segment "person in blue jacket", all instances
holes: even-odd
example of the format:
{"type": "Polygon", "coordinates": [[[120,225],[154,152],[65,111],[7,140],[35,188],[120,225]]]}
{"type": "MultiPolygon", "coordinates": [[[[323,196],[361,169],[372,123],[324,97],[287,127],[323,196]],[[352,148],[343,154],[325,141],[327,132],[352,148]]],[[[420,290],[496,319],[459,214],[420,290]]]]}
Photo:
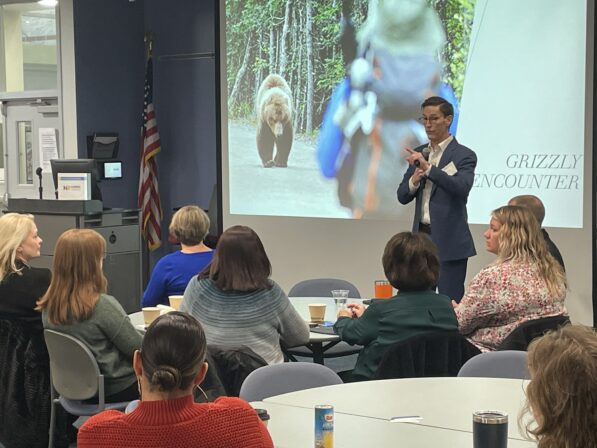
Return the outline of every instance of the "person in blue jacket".
{"type": "Polygon", "coordinates": [[[159,304],[169,304],[169,295],[182,295],[191,278],[199,273],[212,261],[213,251],[205,245],[203,241],[208,232],[210,224],[209,216],[197,206],[189,205],[181,208],[175,213],[169,227],[170,234],[176,237],[181,245],[181,250],[162,257],[155,266],[141,302],[141,307],[155,306],[159,304]]]}
{"type": "Polygon", "coordinates": [[[406,171],[397,191],[398,201],[403,205],[415,200],[416,204],[412,231],[428,233],[438,248],[441,265],[438,286],[439,293],[444,294],[458,302],[463,298],[468,258],[476,254],[472,236],[468,225],[467,202],[473,183],[477,157],[472,150],[460,144],[450,132],[454,114],[453,106],[442,97],[429,97],[421,105],[421,122],[424,124],[429,143],[408,151],[407,160],[410,166],[406,171]]]}

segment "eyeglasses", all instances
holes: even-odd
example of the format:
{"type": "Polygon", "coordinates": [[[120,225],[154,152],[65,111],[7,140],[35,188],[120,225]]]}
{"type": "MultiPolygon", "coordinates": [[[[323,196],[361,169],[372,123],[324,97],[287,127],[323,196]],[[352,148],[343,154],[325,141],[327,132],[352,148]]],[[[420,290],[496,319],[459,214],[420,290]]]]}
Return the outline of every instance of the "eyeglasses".
{"type": "Polygon", "coordinates": [[[418,120],[420,123],[425,124],[426,122],[433,123],[437,122],[441,117],[437,116],[423,117],[424,116],[420,117],[419,116],[418,120]]]}

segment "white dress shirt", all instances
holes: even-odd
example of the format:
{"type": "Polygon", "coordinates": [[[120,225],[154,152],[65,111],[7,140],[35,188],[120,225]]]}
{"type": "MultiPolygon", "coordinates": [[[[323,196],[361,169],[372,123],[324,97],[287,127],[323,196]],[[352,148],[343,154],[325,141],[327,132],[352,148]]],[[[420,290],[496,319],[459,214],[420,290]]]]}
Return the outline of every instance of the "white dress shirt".
{"type": "MultiPolygon", "coordinates": [[[[429,160],[430,165],[426,171],[424,176],[428,176],[432,166],[438,166],[444,151],[453,139],[452,134],[450,136],[433,148],[430,142],[428,146],[430,151],[429,160]]],[[[421,223],[426,224],[431,224],[429,205],[433,182],[427,178],[425,184],[422,195],[422,199],[423,203],[422,206],[421,223]]],[[[410,193],[414,195],[419,188],[420,184],[417,186],[413,185],[412,176],[409,180],[409,187],[410,193]]]]}

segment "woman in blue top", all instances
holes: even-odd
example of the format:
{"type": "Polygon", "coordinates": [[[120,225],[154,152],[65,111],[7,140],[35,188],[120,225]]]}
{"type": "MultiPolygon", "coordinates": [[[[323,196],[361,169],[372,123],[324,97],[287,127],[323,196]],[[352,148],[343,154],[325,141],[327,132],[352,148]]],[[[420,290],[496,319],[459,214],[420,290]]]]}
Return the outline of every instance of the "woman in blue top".
{"type": "Polygon", "coordinates": [[[209,230],[210,220],[203,210],[196,206],[189,205],[181,208],[175,213],[169,227],[169,232],[177,238],[181,245],[181,250],[162,257],[155,266],[141,302],[142,307],[153,306],[170,303],[167,298],[171,295],[182,295],[191,278],[203,270],[212,261],[213,251],[202,242],[209,230]]]}

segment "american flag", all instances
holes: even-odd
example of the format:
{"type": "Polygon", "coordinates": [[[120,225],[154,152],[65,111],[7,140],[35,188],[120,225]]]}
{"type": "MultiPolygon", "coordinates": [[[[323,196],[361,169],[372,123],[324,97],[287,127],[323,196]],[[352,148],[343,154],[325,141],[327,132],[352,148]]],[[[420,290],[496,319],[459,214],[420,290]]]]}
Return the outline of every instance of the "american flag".
{"type": "Polygon", "coordinates": [[[140,173],[138,193],[138,205],[142,212],[142,231],[150,250],[154,250],[161,246],[161,227],[162,213],[159,195],[157,165],[155,157],[160,150],[161,146],[153,102],[153,68],[152,57],[148,58],[146,71],[144,93],[143,123],[141,130],[141,144],[140,173]]]}

